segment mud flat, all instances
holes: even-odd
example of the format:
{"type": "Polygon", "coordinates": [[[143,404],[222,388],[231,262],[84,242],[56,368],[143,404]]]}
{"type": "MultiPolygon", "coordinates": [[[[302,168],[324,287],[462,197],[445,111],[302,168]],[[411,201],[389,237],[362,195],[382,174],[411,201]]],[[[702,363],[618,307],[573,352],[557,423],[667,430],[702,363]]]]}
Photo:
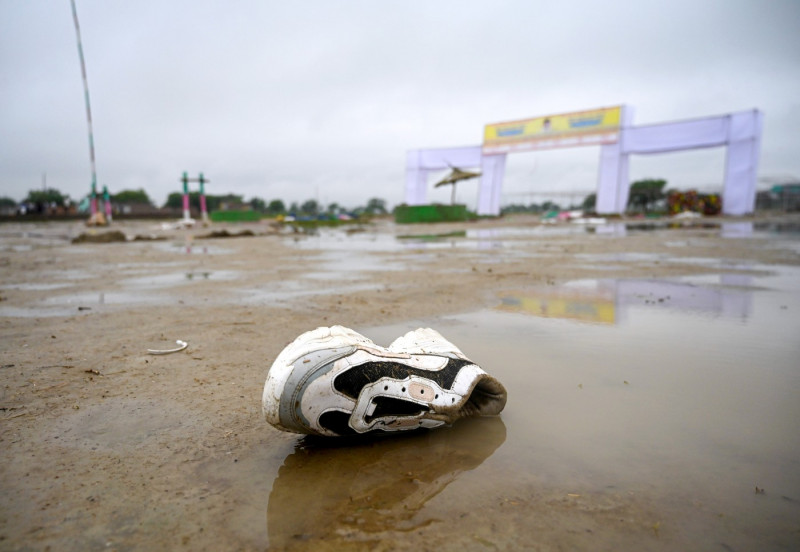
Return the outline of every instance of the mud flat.
{"type": "Polygon", "coordinates": [[[795,549],[800,540],[800,402],[800,344],[800,216],[695,221],[690,224],[623,221],[592,227],[569,224],[548,226],[528,217],[432,226],[400,226],[381,220],[358,231],[322,230],[312,235],[280,231],[264,223],[173,231],[145,221],[115,224],[127,242],[71,243],[87,229],[78,223],[0,224],[0,550],[184,549],[189,550],[332,550],[795,549]],[[501,417],[467,420],[441,430],[343,445],[278,432],[262,421],[260,396],[267,369],[280,350],[302,331],[331,323],[347,325],[384,344],[417,325],[434,326],[509,388],[509,402],[501,417]],[[190,344],[183,352],[155,357],[146,350],[174,348],[177,339],[190,344]],[[226,229],[228,238],[202,237],[226,229]]]}

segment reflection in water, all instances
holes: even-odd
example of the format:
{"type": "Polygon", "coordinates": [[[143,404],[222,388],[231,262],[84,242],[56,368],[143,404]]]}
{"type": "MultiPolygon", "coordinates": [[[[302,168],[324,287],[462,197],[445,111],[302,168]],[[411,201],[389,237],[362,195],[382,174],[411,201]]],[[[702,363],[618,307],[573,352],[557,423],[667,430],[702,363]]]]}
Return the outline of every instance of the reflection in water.
{"type": "Polygon", "coordinates": [[[715,285],[704,286],[678,281],[639,279],[608,279],[582,282],[594,284],[590,287],[564,286],[553,288],[533,288],[506,293],[501,298],[500,310],[514,311],[546,317],[563,318],[605,324],[618,324],[624,321],[630,308],[645,305],[745,319],[752,314],[752,291],[746,289],[752,285],[752,277],[745,274],[722,274],[715,285]]]}
{"type": "Polygon", "coordinates": [[[625,237],[627,234],[627,227],[625,223],[621,222],[615,222],[596,226],[594,230],[596,234],[600,235],[616,237],[625,237]]]}
{"type": "Polygon", "coordinates": [[[721,224],[720,236],[724,238],[749,238],[753,236],[754,224],[750,221],[746,221],[744,222],[726,222],[721,224]]]}
{"type": "Polygon", "coordinates": [[[613,295],[606,290],[572,290],[540,288],[508,293],[501,298],[500,310],[517,311],[545,317],[563,318],[607,324],[615,324],[616,316],[616,310],[613,295]]]}
{"type": "Polygon", "coordinates": [[[500,417],[462,419],[451,427],[399,436],[366,440],[328,440],[306,437],[299,441],[295,451],[286,458],[272,487],[266,512],[270,547],[284,547],[296,543],[324,539],[329,546],[335,542],[364,542],[379,538],[383,531],[411,531],[430,523],[432,518],[420,515],[427,502],[440,493],[463,472],[475,469],[497,450],[505,441],[506,429],[500,417]]]}
{"type": "MultiPolygon", "coordinates": [[[[188,233],[185,238],[185,250],[186,254],[191,254],[193,251],[193,243],[194,237],[188,233]]],[[[209,249],[204,245],[202,248],[202,253],[207,254],[209,249]]]]}

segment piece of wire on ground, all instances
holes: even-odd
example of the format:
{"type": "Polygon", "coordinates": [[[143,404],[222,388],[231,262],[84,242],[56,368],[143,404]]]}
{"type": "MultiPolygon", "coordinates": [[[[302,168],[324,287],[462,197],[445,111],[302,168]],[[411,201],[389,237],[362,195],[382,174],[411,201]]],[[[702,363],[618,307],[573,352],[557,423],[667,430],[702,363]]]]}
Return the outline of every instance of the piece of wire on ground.
{"type": "Polygon", "coordinates": [[[182,351],[188,347],[188,343],[184,341],[180,340],[176,340],[177,348],[171,349],[160,350],[154,349],[148,349],[148,353],[154,355],[162,355],[174,353],[182,351]]]}

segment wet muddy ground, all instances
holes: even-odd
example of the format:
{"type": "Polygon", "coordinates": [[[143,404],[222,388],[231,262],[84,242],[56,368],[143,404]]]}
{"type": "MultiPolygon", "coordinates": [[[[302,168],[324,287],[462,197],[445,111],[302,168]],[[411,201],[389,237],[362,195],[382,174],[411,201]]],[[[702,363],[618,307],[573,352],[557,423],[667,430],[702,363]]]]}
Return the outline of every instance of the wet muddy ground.
{"type": "Polygon", "coordinates": [[[72,223],[0,226],[0,550],[131,550],[136,549],[241,550],[565,550],[795,550],[800,544],[800,275],[800,236],[797,217],[702,222],[694,227],[620,223],[591,228],[572,225],[543,226],[534,218],[519,217],[461,225],[397,226],[382,220],[357,232],[329,230],[310,235],[281,232],[267,225],[248,225],[256,236],[202,240],[208,229],[166,231],[144,222],[115,225],[129,236],[151,234],[166,240],[100,244],[69,242],[86,229],[72,223]],[[509,388],[509,403],[500,417],[463,420],[452,427],[397,437],[344,442],[306,438],[273,430],[260,417],[260,395],[267,369],[279,351],[301,331],[328,324],[346,324],[384,345],[415,326],[433,326],[509,388]],[[151,356],[146,349],[169,349],[180,339],[190,343],[185,352],[151,356]]]}

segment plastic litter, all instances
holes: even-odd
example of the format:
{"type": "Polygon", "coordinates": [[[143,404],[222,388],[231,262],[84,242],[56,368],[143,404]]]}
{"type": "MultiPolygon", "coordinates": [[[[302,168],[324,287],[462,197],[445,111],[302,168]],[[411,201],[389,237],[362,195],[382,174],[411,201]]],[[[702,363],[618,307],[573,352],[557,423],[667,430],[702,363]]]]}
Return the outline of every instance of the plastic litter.
{"type": "Polygon", "coordinates": [[[160,350],[154,349],[148,349],[148,353],[154,355],[162,355],[174,353],[182,351],[188,347],[188,343],[184,341],[180,340],[176,340],[177,348],[171,349],[160,350]]]}

